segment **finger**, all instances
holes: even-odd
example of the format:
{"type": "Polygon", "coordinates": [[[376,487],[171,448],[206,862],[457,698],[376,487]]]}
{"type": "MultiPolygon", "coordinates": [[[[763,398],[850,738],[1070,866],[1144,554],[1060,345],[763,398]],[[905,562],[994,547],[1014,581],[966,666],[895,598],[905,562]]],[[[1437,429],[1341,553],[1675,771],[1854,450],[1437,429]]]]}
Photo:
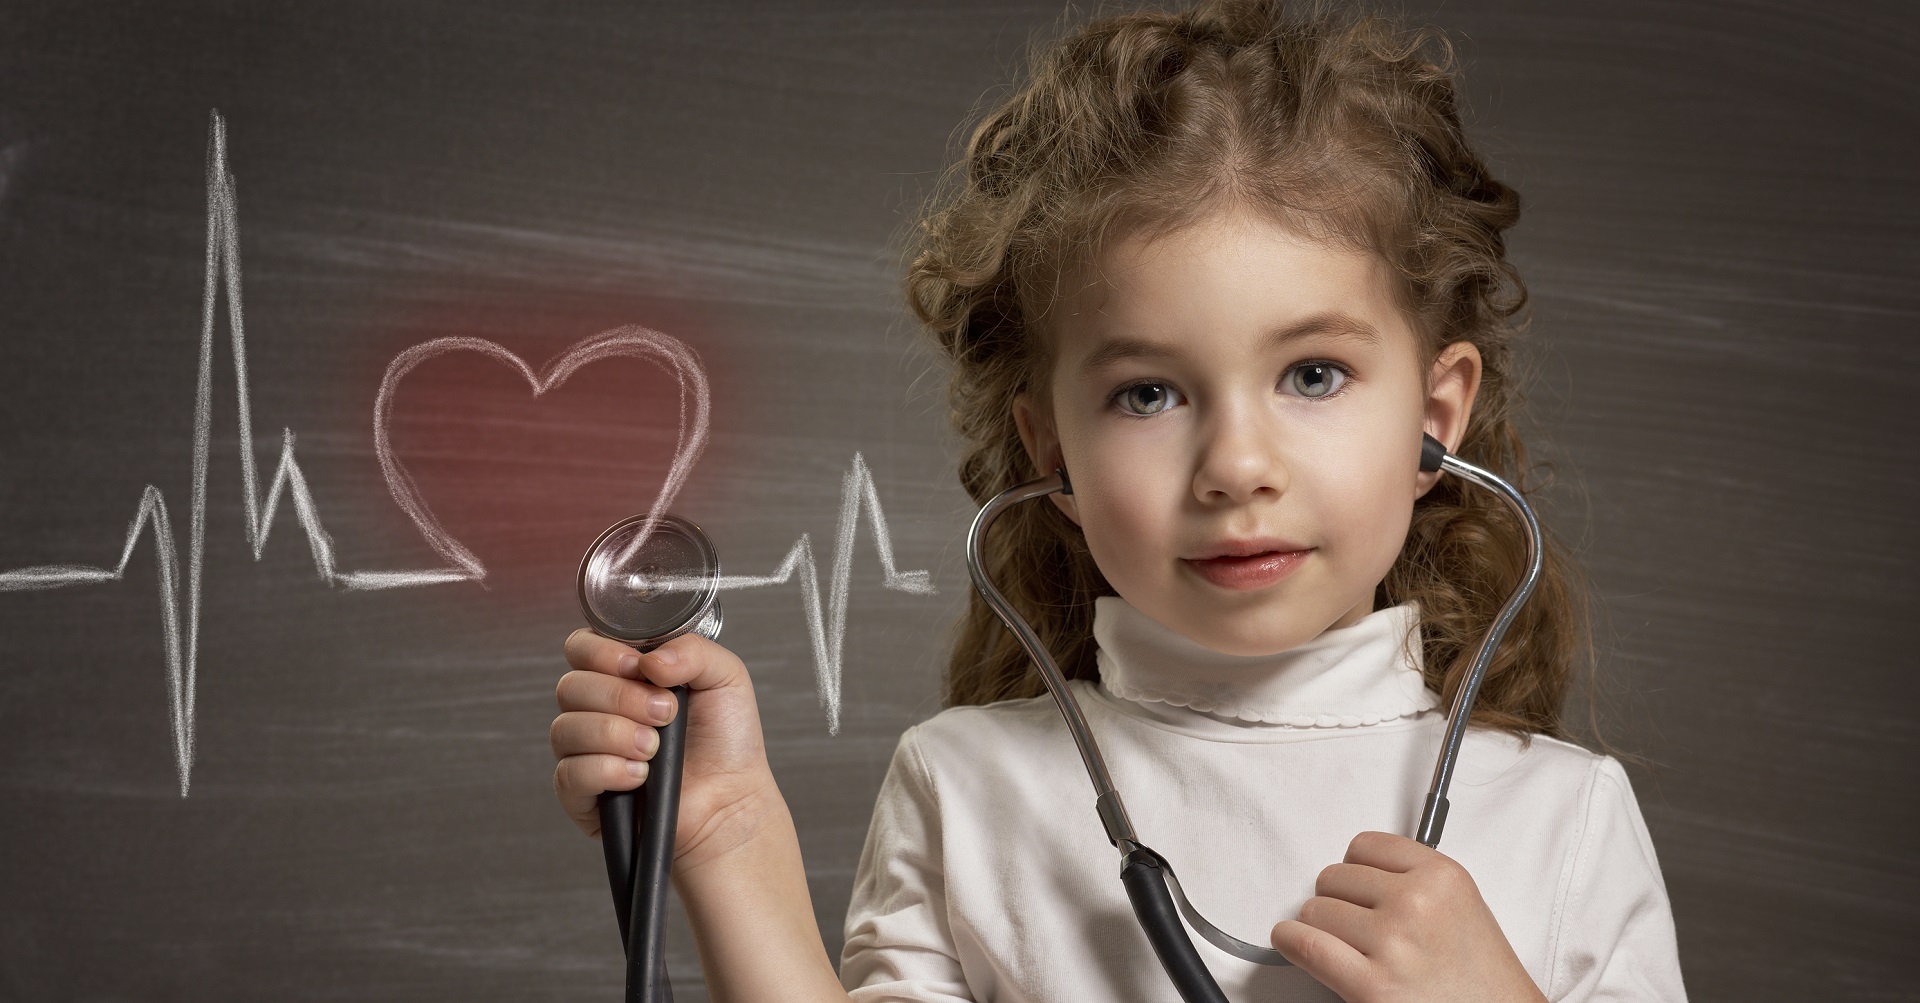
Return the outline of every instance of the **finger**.
{"type": "Polygon", "coordinates": [[[689,633],[676,638],[642,656],[639,669],[645,678],[663,687],[687,685],[694,691],[732,687],[752,688],[744,664],[730,650],[698,634],[689,633]]]}
{"type": "Polygon", "coordinates": [[[1385,832],[1362,832],[1351,841],[1344,862],[1369,866],[1392,872],[1405,873],[1440,856],[1438,851],[1407,837],[1385,832]]]}
{"type": "Polygon", "coordinates": [[[556,703],[562,711],[586,711],[617,715],[644,724],[659,726],[672,721],[677,705],[672,694],[662,687],[642,681],[622,679],[592,671],[576,669],[565,674],[555,686],[556,703]]]}
{"type": "Polygon", "coordinates": [[[1317,895],[1302,905],[1298,919],[1309,926],[1332,935],[1364,955],[1374,956],[1382,945],[1379,916],[1372,910],[1342,899],[1317,895]]]}
{"type": "Polygon", "coordinates": [[[1371,974],[1369,962],[1358,950],[1332,934],[1297,920],[1286,920],[1276,925],[1271,934],[1272,946],[1290,961],[1343,998],[1349,1000],[1364,998],[1371,974]]]}
{"type": "Polygon", "coordinates": [[[1315,887],[1315,895],[1341,899],[1365,908],[1375,908],[1391,894],[1394,873],[1369,865],[1349,863],[1338,863],[1326,867],[1318,876],[1315,887]]]}
{"type": "Polygon", "coordinates": [[[556,766],[553,783],[556,795],[566,812],[591,836],[598,833],[598,797],[602,792],[632,790],[643,784],[648,772],[648,763],[609,755],[591,754],[563,758],[556,766]]]}
{"type": "Polygon", "coordinates": [[[580,628],[569,635],[562,648],[566,659],[573,668],[613,676],[639,678],[640,654],[628,645],[601,636],[588,629],[580,628]]]}
{"type": "Polygon", "coordinates": [[[617,715],[583,711],[570,711],[558,715],[550,727],[550,743],[557,759],[575,755],[595,753],[614,755],[629,759],[650,760],[659,748],[658,729],[617,715]]]}

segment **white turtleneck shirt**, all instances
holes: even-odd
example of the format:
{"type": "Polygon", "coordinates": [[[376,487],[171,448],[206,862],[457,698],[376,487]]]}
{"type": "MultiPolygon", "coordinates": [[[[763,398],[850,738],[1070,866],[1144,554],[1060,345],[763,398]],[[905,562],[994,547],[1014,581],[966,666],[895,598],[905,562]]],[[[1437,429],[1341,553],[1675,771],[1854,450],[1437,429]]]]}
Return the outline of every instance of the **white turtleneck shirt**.
{"type": "MultiPolygon", "coordinates": [[[[1352,838],[1364,830],[1412,834],[1441,741],[1445,713],[1422,681],[1416,615],[1411,605],[1383,609],[1277,656],[1243,657],[1215,653],[1158,624],[1118,597],[1096,600],[1099,683],[1070,682],[1139,836],[1173,865],[1191,902],[1212,923],[1246,942],[1265,946],[1275,923],[1296,916],[1324,866],[1341,861],[1352,838]]],[[[858,867],[846,924],[840,977],[855,1001],[1179,1001],[1129,906],[1082,761],[1050,696],[946,710],[902,735],[881,789],[858,867]]],[[[1466,867],[1527,971],[1550,1000],[1684,1000],[1670,907],[1653,848],[1626,776],[1616,761],[1558,740],[1469,729],[1458,760],[1441,850],[1466,867]]],[[[1339,999],[1298,968],[1245,963],[1194,935],[1196,950],[1233,1003],[1339,999]]]]}

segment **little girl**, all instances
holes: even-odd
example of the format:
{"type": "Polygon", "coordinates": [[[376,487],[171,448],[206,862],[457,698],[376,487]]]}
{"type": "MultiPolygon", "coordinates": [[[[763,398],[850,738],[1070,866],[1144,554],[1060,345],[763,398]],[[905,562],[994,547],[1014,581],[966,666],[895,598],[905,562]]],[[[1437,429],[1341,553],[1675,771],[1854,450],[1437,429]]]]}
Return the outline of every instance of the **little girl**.
{"type": "MultiPolygon", "coordinates": [[[[1219,0],[1179,14],[1131,13],[1091,22],[1039,54],[1027,85],[979,126],[953,190],[925,221],[908,281],[911,303],[952,363],[952,420],[966,442],[959,477],[975,501],[1062,467],[1074,492],[1009,509],[988,543],[989,571],[1066,671],[1141,836],[1170,861],[1199,911],[1241,940],[1268,941],[1298,967],[1259,966],[1195,943],[1229,1000],[1683,1000],[1669,903],[1646,830],[1620,765],[1562,741],[1561,703],[1583,642],[1574,575],[1558,552],[1490,670],[1459,762],[1443,853],[1410,840],[1452,691],[1524,565],[1523,529],[1482,489],[1418,470],[1423,431],[1472,463],[1512,476],[1523,469],[1509,341],[1524,292],[1504,252],[1519,196],[1491,176],[1463,137],[1446,40],[1370,17],[1283,13],[1271,2],[1219,0]]],[[[856,877],[838,977],[815,927],[793,823],[766,761],[748,672],[725,648],[688,634],[645,656],[585,631],[570,637],[553,733],[558,797],[582,829],[597,834],[596,795],[638,786],[675,703],[663,687],[691,683],[687,754],[674,869],[714,1000],[1177,1000],[1133,915],[1078,757],[1027,656],[976,596],[951,657],[944,712],[903,735],[885,779],[856,877]]]]}

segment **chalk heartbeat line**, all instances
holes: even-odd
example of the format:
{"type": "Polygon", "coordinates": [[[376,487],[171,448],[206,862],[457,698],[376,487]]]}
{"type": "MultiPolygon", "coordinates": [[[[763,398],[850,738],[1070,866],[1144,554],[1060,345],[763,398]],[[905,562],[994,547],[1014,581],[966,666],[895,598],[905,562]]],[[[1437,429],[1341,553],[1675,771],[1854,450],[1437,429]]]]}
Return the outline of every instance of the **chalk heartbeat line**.
{"type": "MultiPolygon", "coordinates": [[[[395,391],[405,373],[434,356],[459,351],[483,353],[520,371],[537,397],[558,386],[582,366],[610,357],[645,358],[673,374],[681,390],[678,449],[648,514],[657,518],[667,510],[706,445],[709,413],[708,383],[694,351],[670,336],[638,326],[616,328],[580,342],[537,373],[523,360],[497,343],[475,338],[439,338],[408,349],[390,362],[375,403],[374,444],[390,493],[447,566],[416,570],[339,571],[309,485],[295,454],[295,433],[283,428],[279,461],[262,503],[254,454],[250,386],[246,360],[240,243],[235,179],[228,169],[224,120],[216,111],[211,117],[207,173],[207,245],[196,391],[189,542],[185,556],[185,600],[182,604],[180,550],[163,491],[146,484],[115,567],[64,563],[0,571],[0,593],[121,581],[143,534],[151,528],[156,561],[172,740],[181,797],[188,796],[195,753],[196,694],[205,552],[208,475],[213,407],[213,359],[218,306],[224,292],[234,374],[246,538],[258,562],[283,498],[290,499],[319,577],[326,585],[356,591],[485,581],[485,565],[441,526],[390,445],[388,431],[395,391]]],[[[916,595],[935,594],[928,571],[898,571],[875,480],[858,452],[845,478],[825,602],[810,535],[802,534],[773,573],[763,576],[723,576],[715,582],[722,591],[785,584],[798,575],[819,695],[833,735],[839,728],[842,663],[855,538],[862,509],[869,515],[886,588],[916,595]]]]}
{"type": "Polygon", "coordinates": [[[897,572],[889,533],[873,476],[860,454],[856,453],[845,477],[828,596],[823,617],[817,568],[809,535],[803,533],[774,572],[763,576],[723,575],[709,578],[668,576],[642,577],[636,586],[673,591],[698,591],[712,585],[723,591],[788,583],[797,572],[803,572],[800,582],[815,662],[817,687],[828,716],[830,734],[838,733],[842,658],[857,520],[862,506],[870,513],[885,588],[918,595],[936,594],[926,570],[897,572]]]}

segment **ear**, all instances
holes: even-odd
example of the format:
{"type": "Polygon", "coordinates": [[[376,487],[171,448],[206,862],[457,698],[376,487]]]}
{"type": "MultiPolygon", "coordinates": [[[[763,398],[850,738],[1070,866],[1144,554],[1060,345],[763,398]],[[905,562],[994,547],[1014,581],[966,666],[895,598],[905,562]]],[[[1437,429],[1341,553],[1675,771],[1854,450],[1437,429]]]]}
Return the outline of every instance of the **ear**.
{"type": "MultiPolygon", "coordinates": [[[[1482,361],[1479,351],[1471,342],[1461,341],[1446,345],[1434,361],[1427,378],[1428,391],[1423,410],[1423,429],[1446,446],[1450,453],[1458,448],[1464,436],[1481,379],[1482,361]]],[[[1442,475],[1438,472],[1420,472],[1416,481],[1416,498],[1425,495],[1442,475]]]]}
{"type": "MultiPolygon", "coordinates": [[[[1039,407],[1030,394],[1023,393],[1016,397],[1013,406],[1013,416],[1026,453],[1037,470],[1049,473],[1065,465],[1051,409],[1039,407]]],[[[1049,499],[1076,525],[1080,524],[1075,501],[1072,495],[1056,492],[1049,499]]]]}

